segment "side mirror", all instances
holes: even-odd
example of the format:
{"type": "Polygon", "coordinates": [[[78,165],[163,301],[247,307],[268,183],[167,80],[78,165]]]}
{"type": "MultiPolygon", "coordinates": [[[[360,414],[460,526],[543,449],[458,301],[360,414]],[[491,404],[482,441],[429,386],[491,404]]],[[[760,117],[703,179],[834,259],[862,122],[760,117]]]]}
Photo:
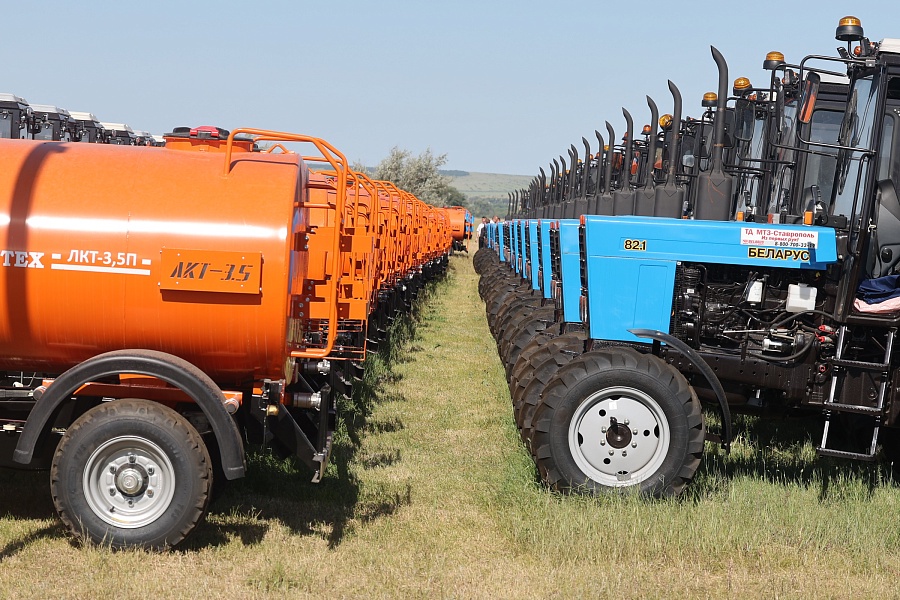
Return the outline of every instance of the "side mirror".
{"type": "Polygon", "coordinates": [[[802,96],[802,103],[799,112],[798,119],[801,123],[808,124],[811,120],[819,89],[820,81],[820,76],[814,72],[809,72],[805,81],[802,96]]]}
{"type": "Polygon", "coordinates": [[[755,109],[754,102],[741,98],[736,101],[734,112],[734,137],[741,141],[750,141],[753,136],[755,125],[755,109]]]}

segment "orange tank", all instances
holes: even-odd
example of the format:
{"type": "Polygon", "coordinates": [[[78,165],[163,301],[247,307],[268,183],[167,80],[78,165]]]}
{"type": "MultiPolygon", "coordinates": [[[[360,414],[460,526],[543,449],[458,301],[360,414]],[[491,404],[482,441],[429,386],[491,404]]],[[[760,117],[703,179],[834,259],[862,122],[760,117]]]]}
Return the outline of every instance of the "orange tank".
{"type": "Polygon", "coordinates": [[[467,231],[466,227],[468,210],[463,207],[454,206],[456,207],[446,207],[442,209],[446,214],[450,221],[450,225],[452,230],[452,236],[454,241],[461,241],[468,238],[466,237],[467,231]]]}
{"type": "Polygon", "coordinates": [[[201,144],[174,141],[168,148],[132,147],[0,139],[0,265],[0,290],[6,308],[0,314],[0,369],[59,372],[102,352],[125,348],[154,349],[180,356],[199,367],[219,383],[235,384],[265,378],[290,378],[290,356],[304,353],[302,320],[289,320],[293,300],[301,294],[310,254],[304,250],[308,169],[298,154],[248,153],[249,146],[236,141],[225,155],[220,142],[201,144]]]}

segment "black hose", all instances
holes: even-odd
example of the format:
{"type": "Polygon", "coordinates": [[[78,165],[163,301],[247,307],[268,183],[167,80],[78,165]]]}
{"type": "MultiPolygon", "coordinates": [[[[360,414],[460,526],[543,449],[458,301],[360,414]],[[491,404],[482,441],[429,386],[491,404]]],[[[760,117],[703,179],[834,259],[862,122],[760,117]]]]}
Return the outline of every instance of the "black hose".
{"type": "Polygon", "coordinates": [[[775,328],[796,318],[801,315],[808,314],[816,314],[830,318],[834,318],[832,314],[822,311],[814,309],[790,314],[782,320],[778,321],[771,325],[771,328],[775,328]]]}

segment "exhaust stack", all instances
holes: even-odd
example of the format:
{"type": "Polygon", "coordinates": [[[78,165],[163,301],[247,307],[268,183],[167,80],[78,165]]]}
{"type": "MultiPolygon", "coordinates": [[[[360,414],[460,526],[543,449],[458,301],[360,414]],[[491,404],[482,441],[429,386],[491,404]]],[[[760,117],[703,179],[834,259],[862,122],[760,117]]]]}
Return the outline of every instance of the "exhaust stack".
{"type": "Polygon", "coordinates": [[[650,132],[648,140],[647,157],[644,172],[644,177],[643,186],[636,191],[635,208],[635,214],[641,216],[653,216],[655,212],[655,185],[653,173],[656,154],[657,134],[658,108],[654,101],[647,95],[647,102],[651,111],[650,132]]]}
{"type": "Polygon", "coordinates": [[[728,68],[725,59],[715,47],[711,46],[711,51],[719,71],[718,92],[710,166],[708,171],[700,173],[697,180],[697,194],[694,209],[694,218],[698,220],[730,220],[732,213],[733,177],[723,171],[723,151],[726,107],[728,91],[728,68]]]}
{"type": "Polygon", "coordinates": [[[613,215],[613,197],[611,193],[612,159],[614,152],[613,148],[615,137],[615,133],[610,123],[607,120],[605,123],[608,134],[608,144],[605,153],[605,163],[603,183],[603,191],[598,200],[597,205],[597,215],[613,215]]]}
{"type": "Polygon", "coordinates": [[[614,215],[633,215],[635,210],[635,192],[631,184],[631,169],[633,158],[633,121],[629,112],[624,107],[622,110],[626,121],[625,146],[623,153],[622,170],[622,182],[620,188],[613,194],[614,202],[614,215]]]}
{"type": "Polygon", "coordinates": [[[672,120],[670,125],[671,130],[668,136],[668,163],[667,176],[664,185],[655,188],[655,202],[654,215],[660,217],[681,218],[683,214],[684,196],[684,188],[677,185],[676,172],[681,159],[680,134],[682,107],[682,97],[676,85],[669,79],[668,86],[674,101],[672,120]]]}

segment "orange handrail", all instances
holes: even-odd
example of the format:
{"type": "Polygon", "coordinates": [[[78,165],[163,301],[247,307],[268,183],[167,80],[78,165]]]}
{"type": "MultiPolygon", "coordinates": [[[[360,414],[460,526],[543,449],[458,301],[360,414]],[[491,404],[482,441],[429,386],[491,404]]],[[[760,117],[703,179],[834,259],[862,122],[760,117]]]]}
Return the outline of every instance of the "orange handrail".
{"type": "Polygon", "coordinates": [[[340,276],[340,244],[342,225],[342,217],[346,201],[346,189],[348,168],[346,157],[329,143],[322,139],[304,135],[250,128],[238,128],[229,133],[225,155],[225,176],[229,175],[232,167],[231,158],[235,136],[242,133],[257,136],[255,141],[276,141],[310,143],[323,155],[318,160],[323,159],[333,167],[337,176],[337,186],[334,209],[336,213],[335,224],[336,231],[333,240],[331,256],[331,278],[328,282],[325,298],[328,308],[328,330],[325,346],[319,349],[293,351],[289,354],[294,358],[326,358],[333,350],[337,334],[337,292],[340,276]]]}

